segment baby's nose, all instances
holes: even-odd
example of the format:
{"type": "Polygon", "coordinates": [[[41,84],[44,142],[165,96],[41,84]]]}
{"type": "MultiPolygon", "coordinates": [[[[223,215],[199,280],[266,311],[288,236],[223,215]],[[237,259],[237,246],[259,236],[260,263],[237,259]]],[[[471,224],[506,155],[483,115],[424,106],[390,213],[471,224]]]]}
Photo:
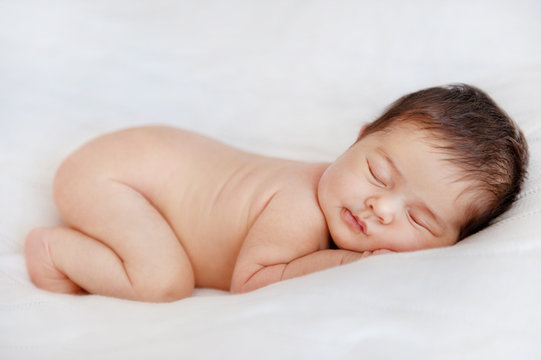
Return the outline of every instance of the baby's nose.
{"type": "Polygon", "coordinates": [[[392,223],[395,218],[401,207],[401,202],[398,197],[386,196],[381,196],[379,197],[371,197],[367,199],[365,204],[367,208],[371,210],[374,216],[378,219],[380,223],[385,224],[383,225],[392,223]]]}

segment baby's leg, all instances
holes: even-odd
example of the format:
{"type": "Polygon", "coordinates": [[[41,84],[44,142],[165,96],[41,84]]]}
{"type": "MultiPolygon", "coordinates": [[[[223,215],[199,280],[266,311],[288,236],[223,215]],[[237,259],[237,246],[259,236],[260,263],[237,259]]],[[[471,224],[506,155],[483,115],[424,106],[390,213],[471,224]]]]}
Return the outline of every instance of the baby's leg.
{"type": "Polygon", "coordinates": [[[39,286],[52,291],[75,293],[85,291],[90,293],[144,301],[173,301],[190,295],[194,286],[194,276],[190,261],[172,229],[155,207],[139,192],[127,185],[105,177],[81,175],[61,169],[55,182],[55,197],[58,207],[64,218],[72,228],[39,228],[30,233],[27,239],[26,250],[28,268],[32,280],[39,286]]]}
{"type": "MultiPolygon", "coordinates": [[[[116,283],[116,288],[124,287],[126,274],[120,260],[112,250],[100,242],[88,237],[77,231],[63,227],[54,228],[37,228],[31,231],[27,237],[25,248],[27,265],[31,279],[39,287],[54,292],[74,294],[84,294],[88,293],[76,283],[75,278],[80,283],[85,283],[85,277],[102,273],[106,270],[107,277],[114,273],[121,277],[116,283]],[[65,275],[68,270],[74,281],[65,275]],[[51,254],[55,255],[54,260],[51,254]]],[[[112,283],[114,279],[107,278],[102,284],[112,283]]]]}

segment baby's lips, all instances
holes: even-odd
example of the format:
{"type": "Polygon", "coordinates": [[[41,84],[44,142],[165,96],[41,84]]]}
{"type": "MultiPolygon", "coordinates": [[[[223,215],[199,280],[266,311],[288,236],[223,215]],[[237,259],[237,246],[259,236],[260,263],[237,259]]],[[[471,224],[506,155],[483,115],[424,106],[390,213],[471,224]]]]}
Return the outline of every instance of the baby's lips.
{"type": "Polygon", "coordinates": [[[358,216],[354,216],[355,219],[360,226],[361,227],[361,231],[364,235],[368,235],[368,231],[366,222],[362,220],[360,220],[358,216]]]}
{"type": "Polygon", "coordinates": [[[365,234],[363,235],[368,235],[367,226],[367,224],[358,217],[359,216],[354,215],[352,211],[346,208],[345,207],[342,211],[342,218],[356,231],[365,234]]]}

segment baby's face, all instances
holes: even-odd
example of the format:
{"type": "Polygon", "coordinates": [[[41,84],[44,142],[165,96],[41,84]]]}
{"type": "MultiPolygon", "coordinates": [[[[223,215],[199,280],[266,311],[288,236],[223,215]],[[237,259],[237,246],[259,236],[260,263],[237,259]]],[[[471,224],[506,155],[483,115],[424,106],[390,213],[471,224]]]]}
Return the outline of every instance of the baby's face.
{"type": "Polygon", "coordinates": [[[339,248],[360,252],[384,249],[395,251],[409,251],[453,245],[458,237],[460,227],[470,196],[467,191],[468,183],[456,180],[461,176],[460,170],[445,159],[445,155],[434,148],[434,141],[428,144],[425,131],[403,126],[394,126],[391,132],[376,132],[363,138],[352,146],[327,169],[321,178],[318,189],[318,198],[332,237],[339,248]]]}

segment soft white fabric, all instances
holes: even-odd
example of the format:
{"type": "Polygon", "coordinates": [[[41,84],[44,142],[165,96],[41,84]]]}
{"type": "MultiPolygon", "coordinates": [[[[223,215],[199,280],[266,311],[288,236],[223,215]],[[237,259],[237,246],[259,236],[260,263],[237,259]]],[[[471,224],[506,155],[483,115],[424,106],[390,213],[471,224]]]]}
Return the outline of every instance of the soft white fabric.
{"type": "Polygon", "coordinates": [[[224,359],[325,359],[541,359],[541,86],[541,3],[535,0],[391,1],[335,1],[279,0],[275,1],[71,0],[0,0],[0,300],[0,359],[224,359]],[[531,141],[531,174],[519,202],[496,224],[451,248],[375,257],[235,296],[208,290],[197,290],[198,296],[170,304],[145,304],[97,296],[75,297],[39,291],[28,280],[22,252],[25,234],[36,225],[57,225],[60,220],[53,205],[50,182],[60,161],[81,143],[103,132],[140,124],[163,123],[196,130],[242,148],[266,154],[308,160],[332,160],[352,142],[362,123],[374,119],[394,98],[422,87],[465,81],[487,90],[521,125],[531,141]]]}

